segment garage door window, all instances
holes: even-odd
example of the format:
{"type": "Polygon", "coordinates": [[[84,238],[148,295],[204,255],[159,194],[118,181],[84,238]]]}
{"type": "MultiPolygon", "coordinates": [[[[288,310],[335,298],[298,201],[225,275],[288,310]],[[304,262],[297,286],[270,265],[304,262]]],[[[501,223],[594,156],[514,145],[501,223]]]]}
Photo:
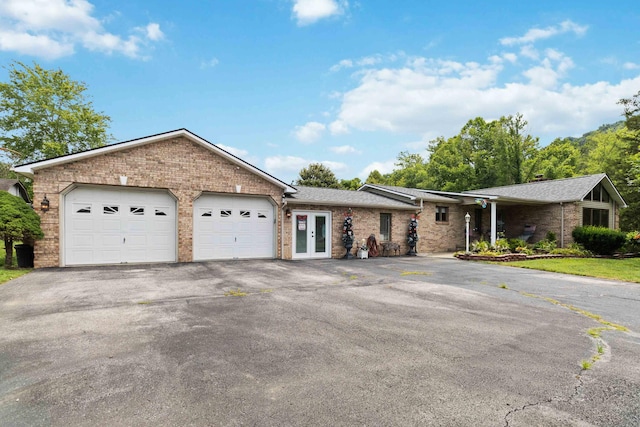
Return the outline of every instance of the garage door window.
{"type": "Polygon", "coordinates": [[[118,213],[119,211],[119,207],[117,206],[103,206],[103,214],[110,215],[114,215],[118,213]]]}
{"type": "Polygon", "coordinates": [[[74,204],[73,207],[73,209],[75,213],[84,214],[90,214],[91,212],[91,205],[87,205],[81,204],[83,205],[74,204]]]}
{"type": "Polygon", "coordinates": [[[251,216],[251,212],[249,211],[245,211],[241,210],[240,212],[240,216],[243,218],[250,218],[251,216]]]}
{"type": "Polygon", "coordinates": [[[166,214],[167,209],[165,208],[155,208],[155,215],[158,216],[167,216],[167,212],[166,214]]]}
{"type": "Polygon", "coordinates": [[[266,212],[264,211],[258,211],[258,218],[261,219],[267,219],[268,217],[266,212]]]}
{"type": "Polygon", "coordinates": [[[130,213],[133,215],[144,215],[144,207],[130,207],[130,213]]]}
{"type": "Polygon", "coordinates": [[[220,213],[220,217],[224,218],[231,217],[232,213],[232,211],[230,210],[221,210],[220,213]]]}

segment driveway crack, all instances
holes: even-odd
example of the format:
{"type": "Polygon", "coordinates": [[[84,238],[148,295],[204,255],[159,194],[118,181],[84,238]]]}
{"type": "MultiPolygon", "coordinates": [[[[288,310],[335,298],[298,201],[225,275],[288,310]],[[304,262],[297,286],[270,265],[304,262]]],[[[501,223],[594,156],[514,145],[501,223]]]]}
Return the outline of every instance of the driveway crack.
{"type": "Polygon", "coordinates": [[[509,427],[510,425],[509,421],[510,417],[519,412],[521,412],[527,409],[541,405],[556,402],[569,403],[579,395],[581,390],[584,386],[584,382],[582,378],[582,374],[586,371],[583,369],[580,373],[575,376],[577,381],[574,387],[573,393],[569,397],[563,398],[557,396],[540,400],[536,402],[526,404],[520,407],[514,408],[507,412],[504,418],[505,422],[504,426],[509,427]]]}

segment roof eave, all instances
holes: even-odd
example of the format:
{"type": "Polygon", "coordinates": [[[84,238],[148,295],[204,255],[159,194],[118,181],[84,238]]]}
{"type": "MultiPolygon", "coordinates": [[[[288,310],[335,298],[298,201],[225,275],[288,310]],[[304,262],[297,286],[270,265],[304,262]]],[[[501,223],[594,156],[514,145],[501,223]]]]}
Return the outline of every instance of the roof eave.
{"type": "Polygon", "coordinates": [[[329,206],[335,206],[350,207],[388,209],[403,210],[407,210],[418,209],[419,211],[419,206],[415,205],[408,204],[405,206],[394,206],[382,204],[354,203],[349,203],[336,201],[316,200],[306,200],[286,199],[288,205],[306,205],[329,206]]]}
{"type": "Polygon", "coordinates": [[[244,168],[277,186],[283,189],[285,193],[292,194],[298,192],[295,188],[290,186],[265,172],[191,132],[184,128],[177,130],[105,146],[90,150],[51,159],[44,160],[23,165],[13,167],[12,170],[17,173],[26,177],[33,178],[36,171],[42,169],[53,166],[90,158],[97,156],[145,145],[165,139],[179,137],[185,137],[212,151],[228,160],[236,165],[244,168]]]}

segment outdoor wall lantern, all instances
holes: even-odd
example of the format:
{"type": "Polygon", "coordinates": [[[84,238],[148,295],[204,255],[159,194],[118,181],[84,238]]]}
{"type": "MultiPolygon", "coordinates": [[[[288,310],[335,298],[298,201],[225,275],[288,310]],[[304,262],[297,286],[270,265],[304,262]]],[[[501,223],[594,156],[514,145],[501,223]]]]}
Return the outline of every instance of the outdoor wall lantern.
{"type": "Polygon", "coordinates": [[[469,253],[469,230],[471,215],[467,212],[464,218],[465,218],[465,222],[466,240],[466,253],[469,253]]]}
{"type": "Polygon", "coordinates": [[[286,216],[289,220],[290,217],[291,219],[292,213],[290,209],[287,209],[286,212],[286,216]]]}
{"type": "Polygon", "coordinates": [[[43,200],[41,202],[41,210],[42,212],[46,212],[48,211],[50,207],[50,203],[45,193],[43,200]]]}

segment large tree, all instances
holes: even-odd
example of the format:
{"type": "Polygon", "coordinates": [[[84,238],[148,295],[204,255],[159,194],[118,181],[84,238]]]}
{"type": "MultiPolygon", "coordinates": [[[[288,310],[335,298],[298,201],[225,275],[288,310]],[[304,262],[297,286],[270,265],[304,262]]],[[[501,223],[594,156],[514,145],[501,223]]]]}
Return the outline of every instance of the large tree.
{"type": "Polygon", "coordinates": [[[522,183],[533,178],[537,159],[538,139],[524,133],[527,123],[520,114],[488,122],[480,117],[468,121],[459,134],[449,139],[438,138],[429,145],[430,158],[426,168],[427,174],[425,180],[430,188],[449,191],[458,191],[522,183]]]}
{"type": "Polygon", "coordinates": [[[326,166],[320,163],[314,163],[305,168],[301,169],[299,176],[296,182],[296,185],[315,187],[333,188],[337,189],[342,188],[334,173],[326,166]]]}
{"type": "Polygon", "coordinates": [[[30,205],[29,205],[21,198],[10,194],[4,191],[0,191],[0,237],[4,242],[6,254],[4,264],[6,268],[12,267],[14,242],[30,239],[38,239],[44,237],[40,227],[40,218],[30,205]]]}
{"type": "Polygon", "coordinates": [[[111,138],[108,132],[109,116],[95,111],[91,102],[85,93],[88,87],[83,83],[73,80],[61,70],[47,70],[36,64],[30,66],[20,62],[14,62],[8,66],[9,82],[0,82],[0,143],[10,151],[5,150],[14,162],[19,163],[44,159],[81,151],[105,145],[111,138]]]}

